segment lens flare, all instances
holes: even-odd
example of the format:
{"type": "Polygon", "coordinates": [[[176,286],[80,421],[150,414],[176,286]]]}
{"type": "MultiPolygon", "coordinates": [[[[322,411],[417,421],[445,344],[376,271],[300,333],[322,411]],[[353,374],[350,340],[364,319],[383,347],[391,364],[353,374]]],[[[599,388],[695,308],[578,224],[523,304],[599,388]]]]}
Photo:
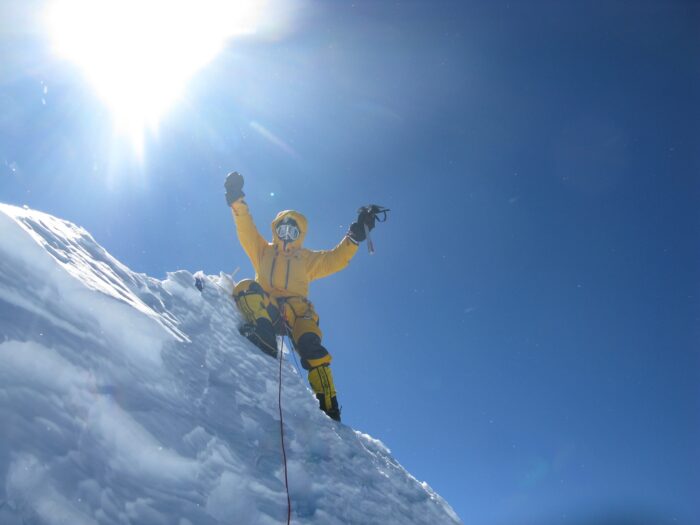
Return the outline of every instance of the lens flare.
{"type": "Polygon", "coordinates": [[[266,2],[262,0],[53,0],[46,10],[46,22],[55,52],[78,65],[99,95],[112,110],[117,129],[128,135],[136,148],[141,150],[145,129],[155,130],[160,117],[182,97],[187,81],[222,50],[227,40],[238,35],[253,34],[262,18],[266,2]]]}

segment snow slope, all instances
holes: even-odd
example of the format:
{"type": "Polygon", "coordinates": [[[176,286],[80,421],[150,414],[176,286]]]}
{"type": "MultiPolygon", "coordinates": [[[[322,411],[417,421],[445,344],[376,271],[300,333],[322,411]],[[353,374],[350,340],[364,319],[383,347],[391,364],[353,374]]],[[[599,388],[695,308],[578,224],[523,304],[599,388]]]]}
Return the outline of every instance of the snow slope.
{"type": "MultiPolygon", "coordinates": [[[[287,507],[281,456],[277,392],[278,362],[264,355],[237,333],[238,314],[227,293],[232,283],[224,276],[205,276],[202,294],[194,287],[194,276],[185,270],[172,273],[163,281],[132,272],[112,257],[82,228],[40,212],[0,204],[0,477],[0,524],[140,524],[189,525],[286,523],[287,507]]],[[[461,521],[443,499],[404,470],[381,442],[330,420],[318,410],[315,398],[289,361],[283,364],[283,400],[293,524],[455,524],[461,521]]]]}

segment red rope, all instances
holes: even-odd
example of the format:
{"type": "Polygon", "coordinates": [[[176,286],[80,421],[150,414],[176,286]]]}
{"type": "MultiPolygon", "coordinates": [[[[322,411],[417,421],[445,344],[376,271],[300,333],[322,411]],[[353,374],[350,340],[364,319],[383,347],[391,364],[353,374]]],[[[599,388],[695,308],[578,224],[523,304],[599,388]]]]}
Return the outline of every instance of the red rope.
{"type": "Polygon", "coordinates": [[[291,501],[289,491],[288,476],[287,459],[285,446],[283,422],[282,403],[282,372],[283,350],[283,345],[281,345],[279,361],[279,378],[278,401],[280,423],[281,445],[283,457],[284,471],[285,485],[287,497],[287,525],[289,525],[291,520],[291,501]]]}

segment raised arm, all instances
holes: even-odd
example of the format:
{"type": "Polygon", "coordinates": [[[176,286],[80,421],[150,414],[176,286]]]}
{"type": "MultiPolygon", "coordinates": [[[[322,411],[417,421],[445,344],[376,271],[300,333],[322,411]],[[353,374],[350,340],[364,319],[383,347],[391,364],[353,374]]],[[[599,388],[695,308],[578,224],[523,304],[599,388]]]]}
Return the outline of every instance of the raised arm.
{"type": "Polygon", "coordinates": [[[309,260],[308,273],[310,280],[318,279],[335,273],[345,268],[349,263],[352,258],[357,252],[359,243],[366,239],[366,233],[375,227],[376,216],[370,207],[364,207],[358,210],[358,217],[356,221],[351,224],[346,235],[340,243],[333,250],[311,252],[309,260]]]}
{"type": "Polygon", "coordinates": [[[315,251],[310,252],[308,263],[308,273],[310,281],[322,278],[337,272],[345,268],[356,253],[359,245],[346,235],[340,243],[336,247],[331,250],[315,251]]]}
{"type": "Polygon", "coordinates": [[[263,249],[267,245],[267,241],[263,238],[256,227],[247,205],[243,199],[245,195],[242,190],[243,184],[243,177],[236,172],[228,174],[225,184],[226,192],[226,199],[231,209],[236,226],[238,237],[241,245],[251,261],[256,271],[258,271],[263,249]]]}

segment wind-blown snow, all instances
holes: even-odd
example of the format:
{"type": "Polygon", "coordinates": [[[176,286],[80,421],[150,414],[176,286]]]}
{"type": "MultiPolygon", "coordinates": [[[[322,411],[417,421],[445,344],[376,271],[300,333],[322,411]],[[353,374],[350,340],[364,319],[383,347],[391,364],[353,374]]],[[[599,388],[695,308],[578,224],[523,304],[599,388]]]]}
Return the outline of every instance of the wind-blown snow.
{"type": "MultiPolygon", "coordinates": [[[[185,270],[172,273],[163,281],[132,272],[107,253],[86,231],[70,223],[36,211],[0,204],[0,477],[0,524],[161,524],[165,525],[274,524],[286,522],[286,496],[283,477],[277,399],[277,362],[263,354],[237,333],[239,318],[229,294],[231,283],[225,276],[201,276],[206,284],[201,294],[194,286],[195,277],[185,270]]],[[[443,499],[404,470],[380,441],[330,420],[318,410],[315,399],[293,366],[283,363],[284,417],[294,524],[455,524],[461,521],[443,499]]]]}

